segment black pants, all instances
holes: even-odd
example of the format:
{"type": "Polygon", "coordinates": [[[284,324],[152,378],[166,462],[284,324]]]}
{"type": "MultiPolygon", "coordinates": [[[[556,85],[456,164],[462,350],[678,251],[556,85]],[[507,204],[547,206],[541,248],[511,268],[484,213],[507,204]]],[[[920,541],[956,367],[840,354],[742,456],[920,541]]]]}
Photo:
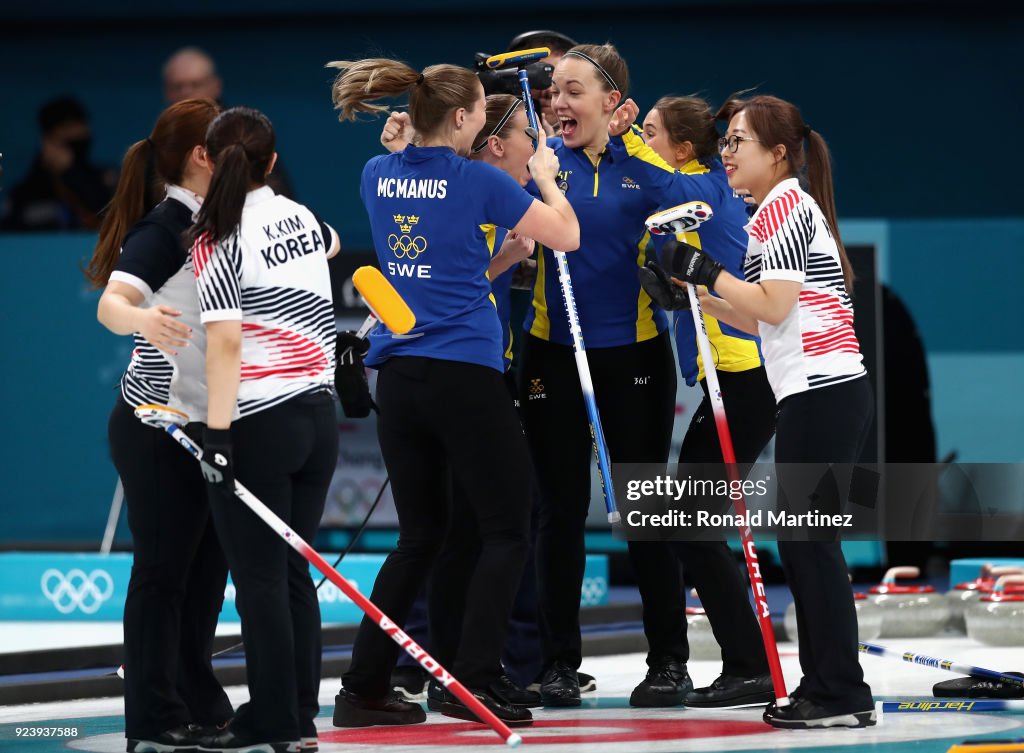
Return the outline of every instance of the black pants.
{"type": "Polygon", "coordinates": [[[142,424],[125,401],[119,398],[109,418],[108,433],[112,457],[124,486],[128,523],[133,537],[134,557],[124,610],[125,686],[125,731],[128,738],[151,739],[163,731],[191,721],[200,724],[223,723],[234,713],[227,697],[213,673],[210,657],[227,575],[227,565],[211,521],[205,486],[198,463],[163,431],[142,424]]]}
{"type": "MultiPolygon", "coordinates": [[[[454,662],[460,640],[466,593],[480,553],[480,536],[468,497],[449,474],[451,505],[448,516],[449,528],[426,591],[417,601],[404,628],[406,632],[444,666],[449,666],[454,662]]],[[[536,575],[533,563],[533,535],[530,545],[509,623],[501,659],[503,668],[516,684],[524,686],[533,681],[542,667],[536,611],[536,575]]],[[[518,412],[518,381],[511,369],[505,372],[505,381],[518,412]]],[[[531,497],[535,514],[539,502],[532,478],[532,468],[526,468],[521,472],[530,478],[531,497]]],[[[401,653],[397,662],[398,666],[419,666],[408,654],[401,653]]]]}
{"type": "MultiPolygon", "coordinates": [[[[541,494],[536,553],[538,600],[542,647],[546,666],[558,661],[578,669],[582,659],[579,608],[585,561],[584,531],[590,500],[590,463],[592,447],[586,411],[572,347],[555,344],[527,335],[523,344],[521,372],[521,404],[541,494]]],[[[612,462],[666,463],[670,448],[677,373],[667,331],[652,340],[613,348],[587,349],[598,409],[612,462]]],[[[679,570],[670,548],[649,542],[629,542],[629,551],[644,605],[644,625],[652,655],[685,655],[684,612],[678,575],[673,579],[665,575],[679,570]]]]}
{"type": "MultiPolygon", "coordinates": [[[[859,661],[856,613],[846,563],[839,543],[834,541],[805,541],[789,542],[780,540],[778,544],[782,565],[795,602],[798,623],[800,664],[803,674],[799,689],[807,698],[837,713],[868,709],[872,702],[870,689],[864,681],[859,661]]],[[[855,463],[858,457],[874,415],[872,391],[867,376],[855,380],[793,395],[781,401],[776,431],[776,463],[855,463]]]]}
{"type": "MultiPolygon", "coordinates": [[[[319,605],[307,561],[240,500],[210,492],[211,505],[236,589],[236,606],[241,618],[250,702],[239,708],[232,726],[241,735],[263,741],[285,741],[315,735],[321,660],[321,625],[319,605]]],[[[308,543],[313,541],[321,519],[329,484],[336,466],[338,438],[333,400],[327,391],[296,398],[233,422],[231,430],[236,478],[308,543]]]]}
{"type": "MultiPolygon", "coordinates": [[[[671,544],[683,565],[684,576],[697,590],[717,641],[722,649],[723,674],[750,677],[767,673],[768,667],[760,630],[749,600],[750,584],[725,542],[702,542],[694,541],[671,544]]],[[[729,427],[737,463],[748,464],[755,462],[774,432],[776,403],[763,367],[735,373],[721,371],[717,374],[729,422],[729,427]]],[[[679,464],[703,463],[714,464],[703,477],[713,474],[724,476],[723,457],[706,380],[699,382],[705,396],[692,419],[680,450],[679,464]]]]}
{"type": "MultiPolygon", "coordinates": [[[[499,657],[526,555],[529,507],[527,478],[528,452],[520,423],[500,373],[479,365],[417,357],[394,357],[380,367],[377,385],[378,433],[399,519],[399,539],[396,549],[389,554],[375,582],[371,600],[397,624],[404,625],[438,555],[448,527],[447,475],[450,467],[455,483],[465,492],[479,535],[480,550],[465,592],[465,609],[452,671],[468,687],[484,687],[496,680],[500,671],[499,657]]],[[[380,697],[389,691],[389,677],[400,649],[374,622],[365,617],[358,630],[350,668],[342,678],[345,688],[363,696],[380,697]]]]}

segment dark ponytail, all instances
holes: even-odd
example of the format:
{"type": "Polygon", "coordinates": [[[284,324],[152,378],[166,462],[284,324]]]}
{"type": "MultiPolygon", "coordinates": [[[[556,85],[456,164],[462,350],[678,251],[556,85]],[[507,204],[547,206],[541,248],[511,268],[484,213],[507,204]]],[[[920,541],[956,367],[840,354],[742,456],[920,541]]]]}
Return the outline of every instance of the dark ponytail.
{"type": "Polygon", "coordinates": [[[806,127],[808,148],[806,161],[809,192],[822,210],[833,232],[838,249],[847,292],[852,294],[854,277],[852,267],[839,233],[830,155],[827,145],[822,136],[816,131],[806,127]]]}
{"type": "Polygon", "coordinates": [[[104,215],[94,253],[83,272],[93,288],[105,287],[116,265],[125,235],[159,200],[166,184],[178,184],[182,182],[188,161],[194,148],[204,144],[207,129],[220,110],[216,103],[206,99],[188,99],[171,105],[161,113],[149,137],[132,145],[124,156],[117,189],[104,215]]]}
{"type": "Polygon", "coordinates": [[[734,95],[729,98],[716,115],[717,119],[727,121],[739,113],[744,112],[751,129],[766,149],[780,144],[785,146],[785,156],[791,176],[799,178],[806,177],[808,192],[820,207],[828,223],[837,246],[847,292],[852,294],[854,274],[839,233],[829,150],[822,136],[805,124],[797,107],[791,103],[773,96],[758,95],[746,100],[734,95]]]}
{"type": "Polygon", "coordinates": [[[214,243],[231,236],[240,222],[247,193],[255,186],[263,186],[274,154],[275,142],[273,127],[265,115],[253,108],[237,107],[224,112],[211,123],[206,140],[207,152],[214,165],[210,188],[199,212],[195,226],[186,234],[190,243],[205,234],[208,240],[214,243]]]}

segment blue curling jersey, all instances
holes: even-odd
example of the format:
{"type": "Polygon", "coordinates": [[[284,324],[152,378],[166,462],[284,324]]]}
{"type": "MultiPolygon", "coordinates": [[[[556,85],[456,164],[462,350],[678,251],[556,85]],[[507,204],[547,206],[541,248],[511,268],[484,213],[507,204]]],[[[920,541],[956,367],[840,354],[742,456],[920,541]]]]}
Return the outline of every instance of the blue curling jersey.
{"type": "MultiPolygon", "coordinates": [[[[743,266],[747,245],[747,235],[744,229],[749,220],[743,200],[735,195],[722,165],[717,159],[706,165],[694,159],[676,171],[645,143],[637,130],[633,128],[623,136],[610,139],[608,150],[621,159],[628,154],[636,160],[635,172],[646,184],[659,185],[666,200],[659,210],[698,199],[710,205],[714,216],[695,231],[683,235],[686,242],[705,251],[737,278],[744,279],[743,266]]],[[[739,372],[759,367],[763,364],[759,338],[755,335],[742,331],[705,314],[704,319],[717,371],[739,372]]],[[[696,334],[691,310],[674,311],[674,332],[681,373],[687,383],[691,386],[704,377],[704,367],[696,343],[696,334]]],[[[656,247],[660,249],[667,237],[656,237],[656,247]]]]}
{"type": "Polygon", "coordinates": [[[488,244],[486,225],[515,228],[534,200],[515,180],[494,166],[460,157],[450,147],[407,147],[404,151],[373,157],[364,168],[359,192],[369,215],[373,240],[381,270],[416,315],[416,326],[407,334],[392,334],[383,324],[371,334],[367,365],[378,366],[392,356],[419,356],[472,363],[504,371],[503,334],[486,274],[494,247],[493,237],[488,244]]]}

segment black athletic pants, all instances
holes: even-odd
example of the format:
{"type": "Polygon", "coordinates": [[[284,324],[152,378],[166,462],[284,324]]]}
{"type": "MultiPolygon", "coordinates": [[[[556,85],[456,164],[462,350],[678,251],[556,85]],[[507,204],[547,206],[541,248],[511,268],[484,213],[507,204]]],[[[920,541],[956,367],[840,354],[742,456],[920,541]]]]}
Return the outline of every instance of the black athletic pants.
{"type": "Polygon", "coordinates": [[[127,738],[150,739],[183,723],[213,724],[228,721],[234,710],[213,672],[210,658],[227,575],[227,565],[211,521],[205,486],[198,463],[163,431],[140,423],[124,399],[118,399],[109,419],[108,434],[112,457],[124,487],[128,521],[133,540],[134,556],[124,610],[125,728],[127,738]]]}
{"type": "MultiPolygon", "coordinates": [[[[572,347],[559,345],[528,335],[524,339],[521,370],[521,397],[523,414],[541,495],[536,551],[538,608],[545,667],[557,661],[578,669],[581,662],[580,598],[585,562],[585,526],[590,500],[590,463],[592,448],[588,420],[572,347]]],[[[677,373],[667,331],[652,339],[623,346],[587,350],[597,405],[612,462],[667,463],[671,441],[677,373]]],[[[649,660],[660,655],[685,657],[685,619],[677,562],[669,547],[649,542],[629,542],[629,551],[644,606],[644,625],[650,649],[649,660]]]]}
{"type": "MultiPolygon", "coordinates": [[[[452,672],[470,688],[483,688],[496,680],[500,672],[499,657],[526,556],[529,521],[528,451],[520,422],[499,371],[475,364],[418,357],[392,357],[380,367],[377,385],[378,435],[399,519],[399,539],[396,549],[389,554],[375,582],[370,599],[396,623],[403,626],[430,573],[448,529],[448,469],[468,500],[479,535],[480,552],[465,592],[465,609],[452,672]]],[[[362,696],[380,698],[390,690],[390,676],[400,648],[372,621],[364,617],[358,630],[350,668],[343,676],[343,687],[362,696]]]]}
{"type": "MultiPolygon", "coordinates": [[[[799,689],[804,696],[837,714],[869,709],[872,703],[871,690],[864,681],[859,661],[856,612],[847,567],[838,541],[780,541],[778,545],[781,561],[797,610],[800,662],[803,673],[799,689]]],[[[775,455],[777,463],[853,463],[857,460],[874,415],[872,391],[867,376],[855,380],[792,395],[781,401],[776,431],[775,455]]]]}
{"type": "MultiPolygon", "coordinates": [[[[717,641],[722,649],[723,674],[749,678],[769,672],[760,629],[749,601],[750,587],[746,574],[739,568],[735,557],[725,542],[694,542],[671,543],[682,563],[684,576],[697,590],[717,641]]],[[[738,372],[717,372],[737,462],[741,464],[754,463],[774,433],[776,410],[775,398],[763,367],[738,372]]],[[[708,468],[709,474],[724,478],[723,457],[706,380],[701,380],[700,385],[704,392],[704,398],[694,415],[683,441],[678,462],[716,464],[708,468]]]]}
{"type": "MultiPolygon", "coordinates": [[[[321,661],[321,623],[319,605],[307,561],[239,499],[210,491],[211,507],[236,589],[236,606],[241,618],[250,701],[238,709],[231,727],[244,738],[268,742],[294,740],[315,734],[321,661]]],[[[296,398],[232,422],[231,433],[236,478],[308,543],[313,541],[319,526],[329,485],[337,462],[338,435],[332,393],[321,391],[296,398]]]]}
{"type": "MultiPolygon", "coordinates": [[[[480,552],[480,536],[467,495],[449,477],[451,502],[449,513],[449,529],[433,570],[425,595],[419,596],[404,630],[444,666],[451,666],[457,653],[465,607],[465,595],[480,552]]],[[[536,576],[533,561],[533,535],[510,619],[501,660],[505,672],[517,685],[524,686],[534,681],[541,668],[541,661],[536,609],[536,576]]],[[[503,377],[518,411],[518,382],[513,371],[508,369],[503,377]]],[[[527,467],[519,471],[530,479],[533,513],[539,503],[532,480],[532,468],[527,467]]],[[[397,666],[420,666],[404,652],[399,655],[397,666]]]]}

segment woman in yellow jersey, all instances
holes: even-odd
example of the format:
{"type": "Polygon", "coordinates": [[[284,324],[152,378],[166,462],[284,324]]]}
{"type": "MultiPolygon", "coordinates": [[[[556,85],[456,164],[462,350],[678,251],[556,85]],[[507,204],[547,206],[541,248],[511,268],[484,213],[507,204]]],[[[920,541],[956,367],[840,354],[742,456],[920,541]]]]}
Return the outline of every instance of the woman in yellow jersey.
{"type": "MultiPolygon", "coordinates": [[[[748,600],[749,587],[725,542],[691,542],[674,544],[688,579],[697,589],[722,650],[723,672],[710,686],[698,689],[684,698],[684,704],[699,707],[730,707],[769,703],[774,697],[760,632],[748,600]]],[[[746,204],[730,189],[722,164],[717,158],[718,135],[714,115],[706,101],[697,97],[662,97],[643,120],[643,136],[646,143],[665,163],[664,168],[695,176],[706,184],[705,202],[711,206],[716,219],[685,238],[738,275],[746,253],[746,204]]],[[[705,314],[704,320],[715,357],[715,365],[729,418],[735,453],[739,463],[754,463],[774,433],[775,399],[765,373],[757,336],[726,325],[705,314]]],[[[700,384],[705,396],[694,414],[682,444],[678,462],[715,464],[704,471],[724,478],[722,453],[713,416],[703,365],[696,347],[694,325],[685,291],[672,285],[656,270],[643,269],[644,287],[666,310],[674,310],[675,339],[681,373],[688,385],[700,384]]]]}

